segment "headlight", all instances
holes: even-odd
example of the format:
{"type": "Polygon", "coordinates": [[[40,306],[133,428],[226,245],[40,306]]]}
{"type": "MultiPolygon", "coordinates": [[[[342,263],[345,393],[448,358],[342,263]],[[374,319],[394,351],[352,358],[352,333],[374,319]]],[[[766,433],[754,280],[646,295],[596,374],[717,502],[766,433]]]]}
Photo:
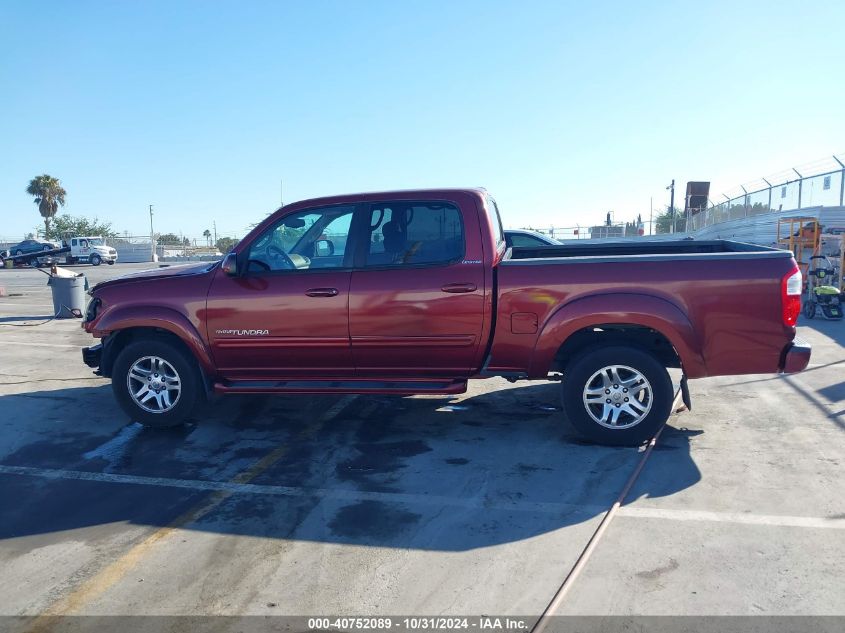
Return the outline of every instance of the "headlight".
{"type": "Polygon", "coordinates": [[[87,306],[86,311],[85,322],[89,322],[93,321],[96,317],[99,309],[102,303],[101,299],[97,297],[93,297],[89,302],[87,306]]]}

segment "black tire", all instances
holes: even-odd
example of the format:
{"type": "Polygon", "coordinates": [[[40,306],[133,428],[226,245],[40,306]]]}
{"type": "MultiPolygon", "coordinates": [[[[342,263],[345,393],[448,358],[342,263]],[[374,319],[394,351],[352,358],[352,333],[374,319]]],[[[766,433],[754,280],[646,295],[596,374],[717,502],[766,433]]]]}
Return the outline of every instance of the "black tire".
{"type": "Polygon", "coordinates": [[[802,312],[806,318],[811,319],[815,318],[816,310],[816,306],[815,302],[810,300],[806,300],[803,306],[802,312]]]}
{"type": "Polygon", "coordinates": [[[53,247],[49,245],[44,245],[42,249],[42,251],[46,252],[47,251],[53,250],[53,247]]]}
{"type": "MultiPolygon", "coordinates": [[[[649,353],[638,348],[620,345],[612,345],[590,350],[573,359],[565,369],[562,384],[562,402],[564,411],[569,421],[582,436],[595,443],[614,446],[636,446],[652,438],[669,418],[674,398],[671,380],[664,366],[649,353]],[[610,405],[623,410],[615,414],[612,409],[604,410],[605,402],[597,402],[587,406],[584,401],[586,389],[591,385],[595,388],[601,379],[600,371],[613,366],[620,366],[634,370],[648,382],[652,390],[643,389],[642,395],[635,398],[638,406],[647,409],[647,413],[637,422],[635,416],[624,412],[626,393],[622,393],[623,386],[608,385],[608,399],[616,398],[620,401],[611,400],[610,405]],[[605,423],[611,423],[614,415],[618,416],[617,424],[621,428],[609,428],[592,417],[600,417],[608,410],[611,418],[605,423]],[[650,402],[650,408],[643,407],[645,401],[650,402]]],[[[635,375],[626,369],[621,369],[616,372],[624,380],[635,375]]],[[[640,381],[639,386],[646,384],[640,381]]],[[[604,399],[603,393],[599,398],[604,399]]]]}
{"type": "Polygon", "coordinates": [[[23,251],[19,249],[18,249],[15,254],[15,255],[19,257],[19,256],[23,255],[23,251]]]}
{"type": "Polygon", "coordinates": [[[89,256],[89,261],[92,266],[98,266],[100,265],[102,261],[100,256],[96,254],[93,254],[89,256]]]}
{"type": "Polygon", "coordinates": [[[108,260],[107,263],[109,265],[114,265],[115,263],[115,261],[113,260],[108,260]]]}
{"type": "Polygon", "coordinates": [[[166,428],[180,425],[201,402],[203,397],[202,377],[194,358],[177,344],[162,339],[148,338],[130,343],[118,354],[113,366],[112,377],[112,389],[119,404],[130,419],[151,428],[166,428]],[[144,410],[135,400],[129,390],[128,372],[136,362],[147,357],[157,357],[169,363],[178,375],[181,390],[173,408],[163,412],[152,412],[144,410]]]}
{"type": "Polygon", "coordinates": [[[76,258],[71,256],[68,256],[66,259],[66,264],[68,265],[72,265],[76,263],[76,258]]]}

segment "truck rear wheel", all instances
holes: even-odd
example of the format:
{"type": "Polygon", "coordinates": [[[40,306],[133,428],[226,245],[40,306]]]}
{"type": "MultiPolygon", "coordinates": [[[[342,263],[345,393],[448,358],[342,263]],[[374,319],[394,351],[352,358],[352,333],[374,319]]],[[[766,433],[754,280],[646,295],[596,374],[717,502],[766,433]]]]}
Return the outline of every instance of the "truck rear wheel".
{"type": "Polygon", "coordinates": [[[193,410],[203,392],[200,373],[193,358],[179,346],[164,340],[156,339],[146,339],[129,343],[118,355],[113,366],[112,385],[115,396],[122,409],[131,419],[149,427],[166,428],[181,424],[193,410]]]}
{"type": "Polygon", "coordinates": [[[614,345],[583,353],[572,361],[564,371],[562,386],[563,409],[568,419],[580,434],[590,440],[600,444],[620,446],[638,445],[652,438],[670,416],[673,399],[671,380],[665,368],[648,352],[634,347],[614,345]]]}

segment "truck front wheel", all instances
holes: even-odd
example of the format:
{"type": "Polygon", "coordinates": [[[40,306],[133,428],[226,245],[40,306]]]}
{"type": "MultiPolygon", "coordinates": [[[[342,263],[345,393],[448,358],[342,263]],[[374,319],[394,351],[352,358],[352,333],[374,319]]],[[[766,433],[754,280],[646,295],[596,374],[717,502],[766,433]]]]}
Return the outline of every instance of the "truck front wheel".
{"type": "Polygon", "coordinates": [[[188,353],[178,346],[165,340],[146,339],[130,343],[119,353],[114,363],[112,377],[112,387],[116,398],[122,409],[131,419],[149,427],[163,428],[175,426],[182,423],[195,407],[202,393],[201,376],[195,363],[188,353]]]}
{"type": "Polygon", "coordinates": [[[98,266],[100,265],[102,261],[100,256],[96,254],[92,254],[89,259],[90,264],[94,266],[98,266]]]}
{"type": "Polygon", "coordinates": [[[667,371],[652,355],[638,348],[614,345],[584,352],[572,361],[564,371],[562,390],[564,412],[577,431],[588,439],[600,444],[623,446],[639,445],[652,438],[670,416],[673,399],[672,383],[667,371]]]}

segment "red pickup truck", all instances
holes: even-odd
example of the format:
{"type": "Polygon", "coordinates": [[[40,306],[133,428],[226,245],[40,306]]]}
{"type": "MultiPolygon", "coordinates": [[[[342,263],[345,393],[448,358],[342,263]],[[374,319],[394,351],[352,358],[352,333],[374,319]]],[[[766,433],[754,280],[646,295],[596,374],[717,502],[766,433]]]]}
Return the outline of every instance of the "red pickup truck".
{"type": "Polygon", "coordinates": [[[167,267],[106,281],[94,287],[83,328],[103,342],[83,350],[84,362],[112,380],[115,396],[129,417],[148,426],[178,425],[200,401],[215,393],[329,393],[454,394],[464,392],[470,378],[560,379],[565,416],[584,436],[604,444],[635,444],[650,438],[671,414],[673,386],[666,368],[682,368],[684,400],[690,401],[685,379],[723,375],[801,371],[809,363],[810,346],[794,340],[803,279],[790,252],[728,241],[633,242],[506,248],[496,203],[484,189],[443,189],[360,194],[313,199],[284,206],[261,223],[219,263],[167,267]]]}

